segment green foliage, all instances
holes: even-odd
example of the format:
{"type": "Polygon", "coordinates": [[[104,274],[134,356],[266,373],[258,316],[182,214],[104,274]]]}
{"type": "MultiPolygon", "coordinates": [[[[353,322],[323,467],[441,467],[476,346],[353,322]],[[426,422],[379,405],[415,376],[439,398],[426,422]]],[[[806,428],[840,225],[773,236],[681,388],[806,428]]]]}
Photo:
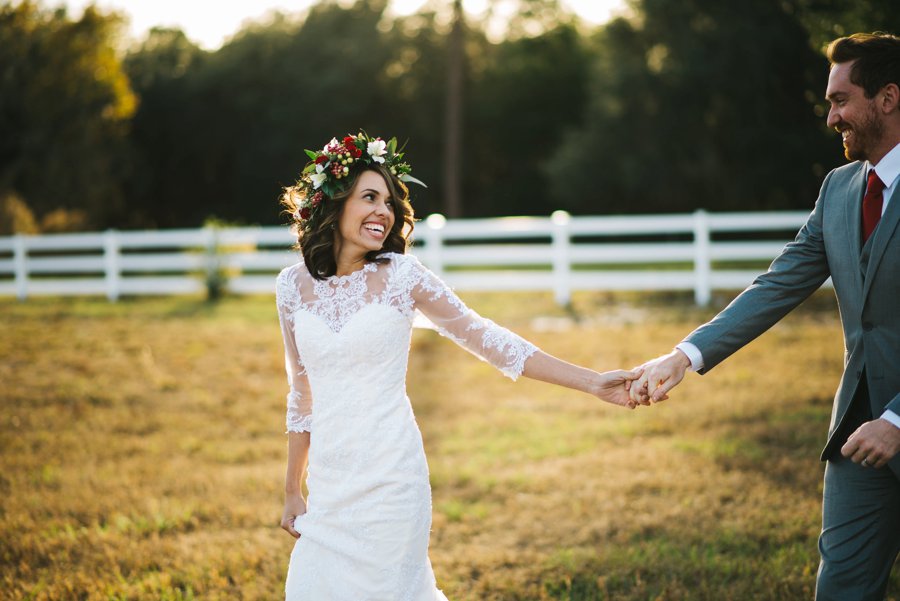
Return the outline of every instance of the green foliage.
{"type": "MultiPolygon", "coordinates": [[[[266,21],[247,25],[217,51],[203,51],[177,29],[158,28],[123,55],[117,51],[121,18],[91,7],[76,21],[63,10],[42,8],[38,0],[0,4],[0,194],[15,194],[33,214],[38,228],[199,226],[210,213],[232,221],[273,224],[281,220],[277,201],[282,187],[295,182],[307,158],[303,150],[359,129],[409,142],[407,158],[427,188],[412,191],[418,215],[442,210],[449,21],[444,4],[426,4],[418,13],[396,18],[386,14],[386,0],[322,1],[300,15],[275,14],[266,21]]],[[[634,14],[590,31],[555,0],[516,0],[518,11],[506,24],[506,38],[488,33],[496,3],[480,23],[469,16],[465,32],[462,186],[464,215],[547,214],[560,207],[578,213],[809,208],[825,171],[842,162],[839,138],[825,129],[822,97],[828,70],[821,49],[834,36],[858,30],[900,30],[900,3],[875,0],[762,0],[740,3],[711,0],[631,0],[634,14]]]]}
{"type": "Polygon", "coordinates": [[[89,213],[92,225],[101,226],[126,219],[126,206],[121,187],[129,169],[127,136],[129,121],[135,109],[136,99],[123,72],[115,47],[121,24],[121,17],[115,13],[105,14],[90,6],[78,21],[71,20],[63,9],[45,9],[33,0],[0,4],[0,168],[0,192],[11,191],[20,196],[39,218],[56,209],[81,209],[89,213]]]}
{"type": "Polygon", "coordinates": [[[151,31],[143,44],[125,57],[124,67],[140,100],[139,108],[133,119],[130,140],[134,151],[135,169],[127,184],[126,192],[135,222],[145,226],[200,225],[205,216],[214,212],[215,199],[207,195],[203,184],[206,172],[201,162],[217,150],[210,135],[199,128],[198,121],[210,108],[194,97],[193,75],[208,59],[208,55],[195,45],[179,30],[156,28],[151,31]],[[205,205],[204,210],[197,210],[197,205],[205,205]]]}
{"type": "Polygon", "coordinates": [[[221,230],[228,227],[228,223],[214,217],[210,217],[204,223],[204,228],[212,235],[209,243],[204,250],[206,266],[204,278],[208,302],[216,302],[222,299],[226,292],[229,276],[223,264],[223,249],[219,240],[221,230]]]}
{"type": "MultiPolygon", "coordinates": [[[[444,146],[443,129],[448,58],[447,39],[448,28],[437,13],[426,7],[419,13],[399,18],[383,33],[390,53],[383,72],[378,79],[386,98],[385,109],[378,112],[381,128],[401,141],[409,141],[407,157],[418,178],[428,184],[428,189],[413,188],[411,194],[416,213],[422,216],[443,210],[441,192],[444,186],[443,161],[444,146]]],[[[471,67],[473,56],[480,56],[486,42],[482,33],[470,28],[466,33],[466,53],[471,67]]],[[[464,154],[463,165],[469,165],[466,155],[469,145],[463,132],[464,154]]],[[[472,86],[464,71],[464,91],[472,86]]],[[[469,207],[475,202],[463,201],[469,207]]],[[[375,129],[369,127],[367,131],[374,133],[375,129]]]]}
{"type": "Polygon", "coordinates": [[[38,232],[38,225],[32,212],[25,202],[17,195],[11,192],[4,193],[0,192],[0,235],[5,236],[17,234],[33,234],[38,232]]]}
{"type": "Polygon", "coordinates": [[[333,3],[317,4],[301,22],[277,15],[269,25],[247,27],[219,51],[205,55],[171,31],[128,57],[129,71],[155,61],[145,53],[162,54],[167,65],[177,64],[179,68],[147,78],[135,78],[136,82],[148,81],[138,92],[152,101],[143,103],[135,120],[136,140],[141,155],[147,159],[147,179],[132,189],[153,222],[162,226],[199,222],[211,212],[230,220],[271,223],[279,220],[278,194],[281,187],[293,183],[306,160],[303,148],[324,142],[336,135],[363,128],[381,132],[376,113],[387,104],[376,82],[389,53],[377,27],[384,7],[378,3],[360,2],[347,10],[333,3]]]}
{"type": "Polygon", "coordinates": [[[823,49],[831,40],[857,32],[885,31],[900,35],[900,3],[882,0],[854,0],[850,2],[846,0],[793,0],[787,5],[795,11],[809,31],[813,47],[817,50],[823,49]]]}
{"type": "Polygon", "coordinates": [[[483,67],[473,78],[467,111],[469,122],[465,144],[468,151],[464,160],[466,197],[480,200],[467,207],[467,215],[530,214],[549,214],[554,207],[548,200],[551,191],[557,184],[553,170],[541,177],[541,167],[561,141],[565,130],[579,125],[587,100],[587,81],[590,69],[590,53],[575,24],[559,24],[537,36],[507,40],[486,49],[483,67]]]}
{"type": "Polygon", "coordinates": [[[830,143],[821,118],[815,114],[815,102],[823,95],[828,64],[809,47],[808,34],[780,0],[764,0],[737,4],[708,0],[643,0],[639,20],[613,22],[595,38],[598,59],[592,78],[592,96],[583,129],[571,132],[546,171],[559,177],[554,197],[575,211],[624,212],[677,212],[703,208],[719,210],[810,208],[824,171],[840,162],[835,135],[830,143]]]}

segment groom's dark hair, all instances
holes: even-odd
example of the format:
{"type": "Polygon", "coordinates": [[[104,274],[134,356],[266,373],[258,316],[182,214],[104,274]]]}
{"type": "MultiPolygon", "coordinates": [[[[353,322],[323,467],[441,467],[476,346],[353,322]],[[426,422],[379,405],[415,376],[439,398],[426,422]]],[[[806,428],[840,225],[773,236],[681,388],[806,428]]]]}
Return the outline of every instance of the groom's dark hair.
{"type": "Polygon", "coordinates": [[[872,98],[885,86],[891,83],[900,86],[900,37],[885,33],[857,33],[850,36],[839,38],[830,43],[826,51],[826,56],[832,65],[856,61],[851,69],[850,80],[853,84],[862,87],[867,98],[872,98]]]}

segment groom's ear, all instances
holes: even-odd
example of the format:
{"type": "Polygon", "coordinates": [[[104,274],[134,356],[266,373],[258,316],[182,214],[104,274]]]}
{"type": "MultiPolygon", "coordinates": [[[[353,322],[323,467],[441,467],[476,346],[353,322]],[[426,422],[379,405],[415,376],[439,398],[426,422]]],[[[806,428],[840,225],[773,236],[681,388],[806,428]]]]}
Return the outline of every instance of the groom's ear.
{"type": "Polygon", "coordinates": [[[900,110],[900,87],[895,83],[889,83],[883,87],[879,93],[879,107],[884,114],[890,114],[900,110]]]}

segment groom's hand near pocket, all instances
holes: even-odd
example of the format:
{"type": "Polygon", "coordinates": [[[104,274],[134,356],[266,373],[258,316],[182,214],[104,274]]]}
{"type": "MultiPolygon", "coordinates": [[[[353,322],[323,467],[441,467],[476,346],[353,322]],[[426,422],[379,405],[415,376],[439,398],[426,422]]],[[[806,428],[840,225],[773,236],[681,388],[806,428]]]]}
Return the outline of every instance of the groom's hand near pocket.
{"type": "Polygon", "coordinates": [[[643,372],[639,378],[632,383],[629,391],[633,402],[648,405],[668,399],[667,393],[679,383],[681,382],[687,369],[691,367],[690,359],[681,351],[676,349],[669,353],[642,364],[643,372]]]}
{"type": "Polygon", "coordinates": [[[900,429],[888,420],[879,418],[862,424],[848,439],[841,449],[841,453],[855,462],[867,467],[881,468],[900,451],[900,429]]]}

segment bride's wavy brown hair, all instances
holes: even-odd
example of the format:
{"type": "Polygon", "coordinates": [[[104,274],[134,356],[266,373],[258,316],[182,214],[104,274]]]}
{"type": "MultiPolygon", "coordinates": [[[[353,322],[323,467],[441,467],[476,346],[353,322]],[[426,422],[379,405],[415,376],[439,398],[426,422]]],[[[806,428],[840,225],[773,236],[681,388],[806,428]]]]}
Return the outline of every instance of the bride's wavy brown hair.
{"type": "Polygon", "coordinates": [[[393,203],[394,223],[381,249],[366,254],[367,261],[381,263],[389,260],[378,255],[387,252],[405,254],[410,243],[414,225],[414,212],[409,200],[409,191],[406,185],[382,165],[371,165],[351,175],[344,190],[332,197],[327,197],[313,212],[309,219],[304,221],[299,218],[300,205],[305,193],[301,188],[294,186],[284,188],[281,202],[292,221],[292,229],[297,235],[296,248],[300,250],[309,273],[315,278],[321,280],[337,274],[337,267],[335,253],[335,235],[345,202],[351,195],[357,184],[360,175],[366,171],[373,171],[381,175],[384,180],[393,203]]]}

